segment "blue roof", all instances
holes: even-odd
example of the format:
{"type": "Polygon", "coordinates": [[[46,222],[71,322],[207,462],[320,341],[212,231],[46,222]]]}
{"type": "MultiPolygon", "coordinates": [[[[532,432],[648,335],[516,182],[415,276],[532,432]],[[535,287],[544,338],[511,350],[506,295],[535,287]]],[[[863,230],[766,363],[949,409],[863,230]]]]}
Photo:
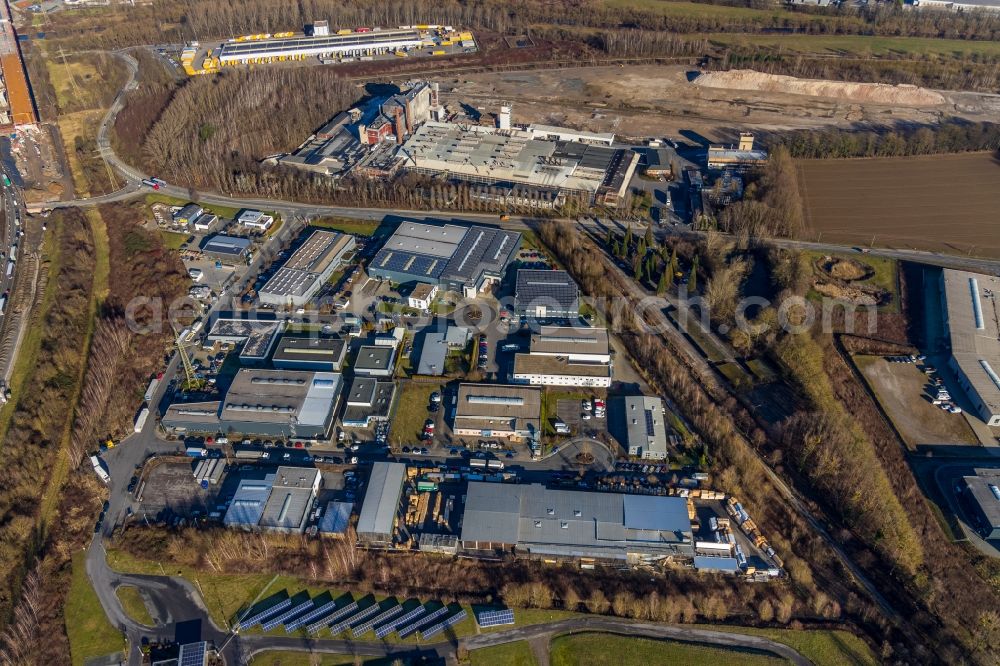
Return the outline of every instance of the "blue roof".
{"type": "Polygon", "coordinates": [[[320,532],[325,533],[333,533],[337,534],[346,532],[350,519],[353,508],[353,502],[342,502],[332,501],[327,504],[325,512],[320,521],[318,527],[320,532]]]}
{"type": "Polygon", "coordinates": [[[736,558],[730,557],[719,557],[699,555],[694,555],[694,565],[697,570],[710,570],[734,573],[739,572],[739,567],[736,558]]]}
{"type": "Polygon", "coordinates": [[[624,525],[626,529],[687,532],[691,530],[690,520],[688,516],[686,499],[678,497],[667,497],[647,495],[635,495],[625,494],[624,499],[624,525]]]}

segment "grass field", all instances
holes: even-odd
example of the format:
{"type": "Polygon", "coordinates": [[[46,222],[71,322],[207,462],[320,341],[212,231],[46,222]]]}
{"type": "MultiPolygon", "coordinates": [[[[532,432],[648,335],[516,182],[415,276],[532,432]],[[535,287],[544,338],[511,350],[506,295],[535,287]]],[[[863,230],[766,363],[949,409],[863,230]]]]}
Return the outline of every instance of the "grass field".
{"type": "MultiPolygon", "coordinates": [[[[82,165],[75,149],[76,138],[93,139],[95,130],[98,125],[102,115],[101,111],[88,110],[60,115],[57,120],[74,186],[78,195],[90,194],[89,185],[82,165]]],[[[87,159],[100,159],[95,157],[87,159]]]]}
{"type": "Polygon", "coordinates": [[[492,666],[501,664],[505,666],[535,666],[536,662],[527,641],[515,641],[505,644],[471,651],[469,655],[469,662],[471,666],[492,666]]]}
{"type": "Polygon", "coordinates": [[[253,657],[253,666],[344,666],[362,663],[366,666],[371,666],[381,661],[375,658],[367,658],[360,657],[356,659],[352,655],[311,653],[292,651],[267,651],[253,657]]]}
{"type": "Polygon", "coordinates": [[[182,245],[186,243],[191,236],[184,233],[178,233],[162,230],[159,231],[165,248],[169,250],[179,250],[182,245]]]}
{"type": "Polygon", "coordinates": [[[550,643],[550,663],[554,666],[644,666],[673,663],[689,666],[716,666],[720,664],[737,663],[746,666],[760,666],[766,664],[782,664],[784,660],[760,654],[666,641],[643,639],[596,633],[588,633],[555,637],[550,643]]]}
{"type": "MultiPolygon", "coordinates": [[[[663,16],[702,19],[758,19],[762,21],[769,21],[773,18],[778,19],[793,18],[800,21],[809,21],[813,23],[830,23],[834,17],[826,16],[820,14],[811,16],[800,12],[793,12],[778,8],[760,9],[689,2],[677,2],[670,0],[604,0],[603,4],[610,7],[628,7],[657,13],[663,16]]],[[[862,24],[857,20],[845,19],[853,23],[862,24]]],[[[846,17],[836,17],[842,21],[846,17]]]]}
{"type": "Polygon", "coordinates": [[[712,43],[728,46],[765,46],[780,49],[784,52],[870,56],[894,56],[915,57],[927,55],[954,58],[967,58],[977,55],[1000,56],[1000,42],[910,37],[889,37],[858,35],[829,35],[787,34],[775,35],[714,33],[706,36],[712,43]]]}
{"type": "Polygon", "coordinates": [[[375,221],[366,221],[343,218],[328,217],[326,218],[319,218],[310,222],[310,226],[313,226],[357,235],[370,236],[374,234],[382,223],[375,221]]]}
{"type": "Polygon", "coordinates": [[[800,180],[809,228],[804,237],[810,239],[870,246],[905,248],[1000,257],[1000,228],[990,223],[1000,206],[1000,160],[987,153],[899,158],[807,160],[799,162],[801,176],[800,180]]]}
{"type": "MultiPolygon", "coordinates": [[[[879,311],[897,313],[900,309],[899,292],[897,276],[898,262],[894,259],[869,255],[863,256],[852,253],[847,254],[828,253],[816,251],[803,251],[811,266],[816,277],[824,277],[823,272],[815,265],[826,256],[852,261],[856,261],[866,265],[872,269],[873,275],[867,279],[854,281],[853,284],[873,286],[884,290],[891,295],[891,300],[885,305],[879,306],[879,311]]],[[[818,300],[823,297],[814,290],[810,290],[809,297],[818,300]]]]}
{"type": "Polygon", "coordinates": [[[73,666],[82,666],[90,658],[124,650],[125,643],[123,635],[110,624],[85,572],[85,553],[81,551],[73,556],[73,569],[71,586],[66,602],[64,613],[73,666]]]}
{"type": "Polygon", "coordinates": [[[428,410],[431,393],[442,391],[442,385],[433,383],[415,383],[411,382],[403,385],[397,400],[397,406],[390,433],[389,440],[393,445],[411,445],[418,442],[426,420],[431,416],[428,410]]]}
{"type": "Polygon", "coordinates": [[[115,591],[118,597],[126,614],[136,621],[148,626],[153,626],[153,620],[143,599],[138,589],[132,586],[121,586],[115,591]]]}
{"type": "Polygon", "coordinates": [[[816,666],[873,666],[879,662],[867,644],[857,636],[845,631],[818,630],[810,631],[799,631],[787,629],[771,629],[740,627],[733,627],[722,625],[702,625],[704,629],[762,636],[789,646],[811,661],[816,666]]]}

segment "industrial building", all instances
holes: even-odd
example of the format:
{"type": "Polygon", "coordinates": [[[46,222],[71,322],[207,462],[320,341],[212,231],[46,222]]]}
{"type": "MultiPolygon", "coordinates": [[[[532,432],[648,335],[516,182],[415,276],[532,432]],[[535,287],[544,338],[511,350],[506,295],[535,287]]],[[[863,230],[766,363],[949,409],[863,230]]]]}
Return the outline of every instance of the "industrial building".
{"type": "Polygon", "coordinates": [[[322,514],[318,526],[319,533],[325,536],[330,536],[337,537],[345,534],[350,524],[350,520],[354,506],[353,502],[331,501],[326,504],[322,514]]]}
{"type": "Polygon", "coordinates": [[[214,314],[210,321],[206,342],[214,344],[218,343],[242,347],[240,354],[241,365],[259,365],[266,362],[284,329],[284,322],[277,320],[274,316],[258,314],[256,318],[242,318],[231,312],[214,314]]]}
{"type": "Polygon", "coordinates": [[[537,139],[532,131],[429,121],[415,130],[400,149],[405,169],[432,175],[444,174],[467,182],[489,184],[516,184],[556,189],[563,193],[572,193],[586,196],[588,201],[613,206],[625,195],[639,159],[638,155],[630,149],[620,149],[574,141],[556,141],[537,139]]]}
{"type": "Polygon", "coordinates": [[[579,287],[566,271],[556,270],[519,269],[516,274],[514,310],[518,316],[542,320],[576,320],[579,316],[579,287]]]}
{"type": "Polygon", "coordinates": [[[459,388],[454,413],[453,431],[456,436],[474,436],[536,442],[540,436],[541,410],[541,389],[523,386],[462,383],[459,388]]]}
{"type": "Polygon", "coordinates": [[[34,124],[37,120],[37,114],[16,33],[11,15],[10,3],[4,2],[0,15],[0,66],[2,70],[4,93],[2,97],[6,98],[9,108],[4,125],[12,124],[16,127],[34,124]]]}
{"type": "Polygon", "coordinates": [[[369,480],[357,526],[358,539],[368,546],[391,546],[396,518],[399,509],[406,472],[406,465],[399,463],[374,462],[369,480]]]}
{"type": "Polygon", "coordinates": [[[489,285],[501,281],[520,244],[520,233],[482,226],[434,225],[403,221],[368,265],[368,272],[371,277],[401,284],[424,283],[437,285],[446,290],[455,291],[472,298],[489,285]]]}
{"type": "Polygon", "coordinates": [[[174,223],[182,226],[186,226],[193,223],[197,219],[204,214],[204,210],[200,205],[193,203],[189,203],[174,212],[172,216],[174,223]]]}
{"type": "Polygon", "coordinates": [[[356,359],[353,368],[355,374],[360,376],[389,378],[393,375],[395,367],[396,348],[392,346],[378,345],[363,345],[358,350],[356,359]]]}
{"type": "Polygon", "coordinates": [[[445,371],[445,364],[449,348],[446,339],[446,331],[424,332],[419,354],[416,375],[441,376],[445,371]]]}
{"type": "Polygon", "coordinates": [[[324,439],[330,435],[343,384],[341,374],[295,371],[248,369],[244,368],[237,372],[223,400],[191,403],[175,403],[168,408],[162,420],[163,427],[179,432],[218,432],[265,436],[310,439],[324,439]]]}
{"type": "Polygon", "coordinates": [[[729,147],[718,145],[712,145],[708,148],[707,165],[710,170],[726,170],[743,171],[760,166],[766,163],[768,159],[767,151],[754,148],[754,135],[750,133],[740,133],[739,145],[729,147]]]}
{"type": "Polygon", "coordinates": [[[225,526],[285,533],[300,533],[304,531],[322,481],[321,473],[315,468],[279,466],[274,474],[269,474],[262,480],[241,480],[223,520],[225,526]]]}
{"type": "Polygon", "coordinates": [[[524,353],[515,354],[512,378],[513,383],[548,386],[610,387],[612,381],[612,368],[607,364],[570,361],[566,356],[535,355],[524,353]]]}
{"type": "Polygon", "coordinates": [[[353,236],[331,231],[316,229],[307,237],[259,291],[259,298],[262,303],[278,306],[300,306],[306,304],[319,289],[344,262],[348,254],[354,249],[356,244],[353,236]]]}
{"type": "Polygon", "coordinates": [[[964,492],[975,512],[978,522],[975,526],[983,538],[993,540],[1000,539],[1000,468],[976,468],[973,475],[963,477],[964,492]]]}
{"type": "Polygon", "coordinates": [[[283,336],[279,342],[272,357],[272,364],[276,369],[299,370],[310,370],[320,372],[338,372],[342,370],[347,351],[347,342],[338,337],[331,336],[315,337],[301,337],[283,336]]]}
{"type": "Polygon", "coordinates": [[[218,234],[207,238],[202,243],[200,249],[206,254],[221,258],[245,260],[251,246],[251,241],[246,238],[228,236],[222,234],[218,234]]]}
{"type": "Polygon", "coordinates": [[[993,276],[949,269],[942,269],[941,288],[944,331],[949,340],[951,355],[948,363],[971,402],[977,415],[988,425],[1000,425],[1000,332],[998,321],[996,297],[1000,290],[1000,278],[993,276]]]}
{"type": "Polygon", "coordinates": [[[629,455],[648,460],[665,460],[667,456],[667,432],[665,420],[666,412],[663,402],[660,398],[648,396],[627,396],[618,401],[624,421],[626,439],[625,444],[629,455]]]}
{"type": "Polygon", "coordinates": [[[540,327],[537,332],[532,333],[530,343],[530,354],[535,355],[564,356],[574,362],[599,363],[611,363],[610,339],[607,328],[599,327],[546,325],[540,327]]]}
{"type": "Polygon", "coordinates": [[[315,56],[323,58],[334,56],[368,56],[421,46],[423,40],[417,29],[385,30],[339,35],[319,35],[255,41],[224,43],[217,55],[220,65],[251,64],[259,61],[297,59],[315,56]]]}
{"type": "Polygon", "coordinates": [[[341,421],[344,427],[351,428],[365,428],[370,426],[373,421],[386,420],[391,416],[396,387],[393,381],[380,380],[372,377],[365,377],[355,376],[345,397],[346,406],[341,421]]]}
{"type": "Polygon", "coordinates": [[[548,489],[541,484],[517,485],[471,482],[468,487],[461,532],[461,545],[466,550],[492,553],[503,551],[530,556],[590,559],[596,561],[624,561],[630,564],[662,562],[673,557],[693,557],[693,534],[686,500],[682,498],[548,489]]]}

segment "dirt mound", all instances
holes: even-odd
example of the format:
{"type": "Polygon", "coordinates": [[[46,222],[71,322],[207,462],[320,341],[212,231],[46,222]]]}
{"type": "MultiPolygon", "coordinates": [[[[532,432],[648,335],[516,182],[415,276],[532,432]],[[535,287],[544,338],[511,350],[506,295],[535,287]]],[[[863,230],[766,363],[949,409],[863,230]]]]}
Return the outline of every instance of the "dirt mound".
{"type": "Polygon", "coordinates": [[[879,288],[871,287],[862,287],[851,285],[843,285],[820,281],[815,281],[813,286],[815,291],[825,296],[857,305],[879,305],[888,301],[888,294],[879,288]]]}
{"type": "Polygon", "coordinates": [[[761,73],[753,70],[731,70],[718,72],[708,72],[700,75],[692,82],[696,85],[707,87],[814,96],[834,98],[847,102],[858,102],[919,107],[939,105],[946,101],[943,95],[933,91],[910,85],[893,85],[877,83],[855,83],[798,78],[790,76],[761,73]]]}
{"type": "Polygon", "coordinates": [[[855,260],[829,257],[824,257],[819,264],[819,270],[836,279],[848,282],[855,281],[866,280],[874,275],[874,268],[855,260]]]}

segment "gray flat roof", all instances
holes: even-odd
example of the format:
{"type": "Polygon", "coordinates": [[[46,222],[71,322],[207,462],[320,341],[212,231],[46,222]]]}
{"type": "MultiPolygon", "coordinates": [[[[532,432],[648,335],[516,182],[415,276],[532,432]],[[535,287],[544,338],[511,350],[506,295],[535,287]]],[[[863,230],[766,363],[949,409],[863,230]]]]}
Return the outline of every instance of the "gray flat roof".
{"type": "Polygon", "coordinates": [[[273,473],[268,475],[262,480],[242,479],[239,484],[224,518],[224,525],[229,526],[243,526],[252,527],[258,524],[271,489],[275,475],[273,473]]]}
{"type": "Polygon", "coordinates": [[[559,356],[537,355],[519,353],[515,355],[513,374],[558,375],[588,377],[611,377],[611,366],[603,363],[570,362],[566,357],[559,356]]]}
{"type": "Polygon", "coordinates": [[[443,374],[445,370],[445,362],[449,348],[446,339],[446,332],[434,332],[425,334],[420,351],[416,374],[437,376],[443,374]]]}
{"type": "Polygon", "coordinates": [[[400,41],[421,41],[418,30],[380,30],[344,35],[308,36],[241,42],[228,42],[223,44],[220,56],[239,58],[268,57],[271,53],[322,48],[334,49],[354,46],[362,49],[368,45],[376,46],[382,43],[400,41]]]}
{"type": "Polygon", "coordinates": [[[372,419],[383,419],[389,417],[396,388],[395,382],[388,380],[380,380],[370,377],[355,377],[351,390],[351,402],[359,403],[363,400],[367,400],[367,404],[349,404],[345,409],[342,420],[345,426],[354,427],[349,424],[360,424],[363,420],[366,424],[372,419]]]}
{"type": "Polygon", "coordinates": [[[405,465],[399,463],[375,462],[369,480],[357,526],[357,534],[391,534],[395,517],[398,510],[401,493],[405,475],[405,465]]]}
{"type": "Polygon", "coordinates": [[[325,425],[327,416],[334,408],[342,386],[342,376],[338,373],[251,369],[244,368],[237,372],[223,402],[221,418],[229,421],[290,423],[293,416],[302,425],[325,425]]]}
{"type": "Polygon", "coordinates": [[[644,451],[665,452],[667,448],[667,435],[663,402],[659,397],[641,396],[629,396],[622,399],[622,407],[626,423],[627,443],[629,447],[638,446],[644,451]]]}
{"type": "Polygon", "coordinates": [[[580,326],[542,326],[537,333],[531,333],[530,349],[531,353],[584,355],[584,354],[605,356],[610,354],[610,341],[608,332],[606,328],[596,328],[580,326]]]}
{"type": "Polygon", "coordinates": [[[218,234],[205,240],[201,246],[201,250],[208,253],[238,256],[248,250],[251,244],[250,240],[246,238],[226,236],[227,235],[218,234]]]}
{"type": "Polygon", "coordinates": [[[331,363],[338,367],[343,363],[347,345],[343,339],[336,337],[297,337],[283,336],[278,343],[273,356],[273,361],[331,363]]]}
{"type": "Polygon", "coordinates": [[[943,274],[948,326],[953,357],[981,399],[993,414],[1000,414],[1000,321],[996,299],[1000,292],[1000,278],[990,275],[947,269],[943,269],[943,274]]]}
{"type": "Polygon", "coordinates": [[[990,468],[977,468],[974,476],[965,476],[964,480],[975,502],[979,505],[991,527],[995,529],[1000,528],[1000,494],[1000,469],[990,468]],[[998,488],[997,493],[994,493],[993,488],[998,488]]]}
{"type": "Polygon", "coordinates": [[[461,421],[471,420],[477,423],[494,422],[499,426],[513,426],[512,430],[525,430],[528,426],[539,427],[541,412],[541,390],[537,387],[505,385],[464,383],[459,385],[458,400],[455,415],[456,427],[462,427],[461,421]]]}
{"type": "Polygon", "coordinates": [[[553,554],[623,558],[626,553],[637,549],[668,550],[691,541],[691,524],[688,517],[686,500],[678,497],[644,496],[551,489],[539,484],[513,486],[470,481],[468,488],[461,540],[522,545],[535,552],[549,552],[553,554]]]}
{"type": "Polygon", "coordinates": [[[389,368],[395,349],[389,346],[375,345],[364,345],[359,348],[356,360],[354,366],[355,369],[370,370],[384,370],[389,368]]]}

